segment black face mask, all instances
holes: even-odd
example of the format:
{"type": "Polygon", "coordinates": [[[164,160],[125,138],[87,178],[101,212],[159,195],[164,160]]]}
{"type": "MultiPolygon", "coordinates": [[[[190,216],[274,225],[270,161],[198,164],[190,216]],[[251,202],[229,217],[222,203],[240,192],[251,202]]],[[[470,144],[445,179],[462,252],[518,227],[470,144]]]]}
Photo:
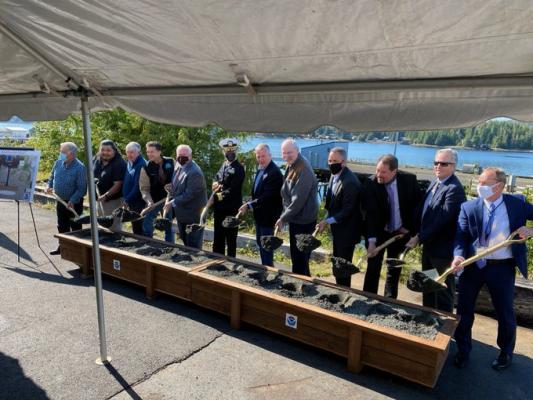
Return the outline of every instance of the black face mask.
{"type": "Polygon", "coordinates": [[[189,161],[189,157],[185,156],[178,156],[177,158],[177,162],[181,165],[183,166],[184,165],[189,161]]]}
{"type": "Polygon", "coordinates": [[[334,175],[338,173],[342,170],[342,164],[340,163],[332,163],[334,164],[329,164],[329,168],[332,174],[334,174],[334,175]]]}
{"type": "Polygon", "coordinates": [[[234,161],[236,158],[236,153],[233,151],[229,151],[225,153],[225,158],[230,162],[234,161]]]}

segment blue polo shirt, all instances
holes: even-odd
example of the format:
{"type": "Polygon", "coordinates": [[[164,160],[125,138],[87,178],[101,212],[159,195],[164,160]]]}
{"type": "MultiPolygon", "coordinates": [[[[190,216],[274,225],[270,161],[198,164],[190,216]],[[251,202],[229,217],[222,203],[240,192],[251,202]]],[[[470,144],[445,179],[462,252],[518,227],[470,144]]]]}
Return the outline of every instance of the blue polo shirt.
{"type": "Polygon", "coordinates": [[[57,160],[54,165],[49,179],[48,186],[53,189],[56,194],[65,201],[69,201],[75,204],[80,202],[86,193],[87,189],[86,170],[84,165],[79,159],[75,158],[69,165],[65,161],[57,160]]]}

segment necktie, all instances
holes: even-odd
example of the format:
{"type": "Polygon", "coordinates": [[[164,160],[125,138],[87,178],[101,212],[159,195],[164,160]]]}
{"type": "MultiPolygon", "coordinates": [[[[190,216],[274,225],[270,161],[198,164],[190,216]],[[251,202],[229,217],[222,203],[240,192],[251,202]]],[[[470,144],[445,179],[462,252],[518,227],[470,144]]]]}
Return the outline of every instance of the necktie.
{"type": "MultiPolygon", "coordinates": [[[[481,236],[480,241],[481,246],[485,247],[488,245],[494,219],[496,207],[494,203],[492,203],[489,208],[489,214],[488,219],[481,236]]],[[[480,269],[485,267],[487,262],[486,259],[481,259],[476,263],[480,269]]]]}
{"type": "Polygon", "coordinates": [[[396,228],[396,206],[395,201],[394,190],[392,186],[392,184],[388,184],[387,183],[386,188],[388,194],[390,209],[390,214],[389,223],[387,228],[389,232],[393,232],[396,228]]]}
{"type": "Polygon", "coordinates": [[[257,172],[254,184],[254,193],[256,192],[262,177],[264,173],[264,171],[263,169],[259,169],[257,172]]]}
{"type": "Polygon", "coordinates": [[[177,187],[179,180],[180,175],[183,168],[179,167],[176,171],[175,174],[173,181],[173,189],[175,189],[177,187]]]}
{"type": "Polygon", "coordinates": [[[422,215],[423,217],[427,210],[427,209],[431,203],[435,194],[438,190],[441,182],[437,181],[427,195],[426,200],[424,204],[423,209],[422,215]]]}

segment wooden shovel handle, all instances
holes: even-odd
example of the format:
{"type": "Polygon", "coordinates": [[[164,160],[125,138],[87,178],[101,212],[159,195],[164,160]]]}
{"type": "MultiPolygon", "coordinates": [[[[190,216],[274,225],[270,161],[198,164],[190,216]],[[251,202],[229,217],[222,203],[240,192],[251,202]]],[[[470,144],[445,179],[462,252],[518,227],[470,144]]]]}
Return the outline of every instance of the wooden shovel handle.
{"type": "MultiPolygon", "coordinates": [[[[520,239],[512,239],[518,234],[518,230],[516,230],[510,234],[507,239],[493,246],[487,248],[483,251],[463,261],[459,264],[462,268],[472,264],[481,259],[486,257],[487,255],[491,254],[500,249],[516,243],[524,243],[528,238],[520,239]]],[[[435,280],[440,283],[443,283],[447,276],[453,272],[454,268],[450,267],[442,274],[435,280]]]]}
{"type": "Polygon", "coordinates": [[[276,226],[274,231],[273,236],[277,236],[277,235],[279,231],[279,226],[276,226]]]}
{"type": "Polygon", "coordinates": [[[314,237],[316,237],[319,232],[319,228],[317,227],[314,231],[312,235],[314,237]]]}
{"type": "Polygon", "coordinates": [[[404,234],[398,234],[391,238],[386,241],[380,245],[376,247],[375,251],[378,252],[379,252],[391,244],[398,240],[404,236],[404,234]]]}
{"type": "Polygon", "coordinates": [[[64,200],[60,198],[57,194],[53,193],[53,195],[57,201],[63,205],[67,210],[71,211],[76,218],[79,218],[79,214],[73,209],[68,207],[68,205],[64,200]]]}

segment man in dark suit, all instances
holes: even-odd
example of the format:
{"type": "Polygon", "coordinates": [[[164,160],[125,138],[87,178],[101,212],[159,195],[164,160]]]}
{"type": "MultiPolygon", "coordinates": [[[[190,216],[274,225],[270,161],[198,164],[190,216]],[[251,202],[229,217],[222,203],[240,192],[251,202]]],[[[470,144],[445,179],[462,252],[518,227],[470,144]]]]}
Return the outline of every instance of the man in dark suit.
{"type": "Polygon", "coordinates": [[[261,246],[260,237],[263,236],[272,235],[274,231],[274,225],[281,214],[282,210],[282,200],[280,192],[283,181],[283,176],[278,166],[273,162],[270,149],[267,144],[258,144],[255,149],[256,158],[258,165],[258,169],[254,178],[251,193],[252,197],[251,200],[243,204],[239,210],[243,214],[252,209],[255,222],[256,236],[256,240],[259,247],[262,265],[273,266],[273,252],[265,249],[261,246]]]}
{"type": "MultiPolygon", "coordinates": [[[[425,195],[417,208],[415,221],[416,233],[407,244],[408,247],[414,247],[419,243],[423,245],[422,258],[422,270],[437,269],[441,274],[449,267],[453,258],[453,242],[457,225],[457,219],[461,205],[466,199],[465,193],[462,184],[454,174],[458,159],[457,152],[452,149],[441,149],[436,152],[434,164],[434,170],[436,178],[430,185],[425,195]]],[[[452,313],[454,306],[455,280],[451,274],[446,280],[447,290],[423,294],[423,305],[452,313]]]]}
{"type": "MultiPolygon", "coordinates": [[[[401,234],[405,235],[414,230],[414,213],[413,209],[419,202],[422,194],[415,175],[407,172],[398,171],[398,161],[395,156],[388,154],[379,158],[376,168],[376,174],[366,181],[363,192],[363,202],[365,214],[366,235],[368,258],[363,290],[372,293],[377,293],[378,289],[382,262],[386,249],[388,258],[397,258],[404,248],[407,241],[407,236],[389,245],[385,250],[375,253],[376,247],[394,236],[401,234]]],[[[384,296],[391,298],[397,298],[401,268],[390,268],[387,272],[385,285],[384,296]]]]}
{"type": "Polygon", "coordinates": [[[227,216],[235,216],[242,203],[242,187],[245,176],[245,171],[243,165],[238,161],[236,152],[238,145],[237,139],[230,138],[220,140],[219,144],[223,151],[226,159],[215,176],[212,186],[212,190],[217,193],[214,197],[214,229],[213,252],[224,255],[227,246],[227,255],[231,257],[236,257],[236,245],[238,232],[238,228],[226,228],[221,224],[227,216]]]}
{"type": "Polygon", "coordinates": [[[498,320],[498,332],[497,343],[501,351],[499,355],[492,363],[492,367],[497,370],[503,370],[511,364],[516,338],[516,322],[513,305],[516,266],[527,279],[527,252],[525,244],[515,244],[492,253],[463,270],[460,266],[461,262],[484,248],[500,243],[512,232],[517,229],[521,238],[533,236],[532,230],[525,227],[527,220],[533,220],[533,205],[527,202],[522,195],[515,196],[502,193],[506,183],[505,173],[500,168],[486,168],[479,177],[477,191],[480,198],[462,203],[455,240],[453,267],[456,273],[460,274],[459,283],[459,294],[457,310],[460,320],[455,332],[455,338],[458,350],[454,363],[457,368],[466,367],[472,346],[471,339],[471,330],[474,320],[474,309],[478,293],[483,285],[487,285],[498,320]]]}
{"type": "MultiPolygon", "coordinates": [[[[361,235],[361,226],[362,220],[360,206],[361,183],[355,174],[346,166],[347,156],[345,149],[338,147],[334,147],[330,152],[328,158],[328,163],[331,174],[326,195],[325,207],[327,211],[327,218],[319,222],[318,228],[321,233],[330,225],[333,239],[333,256],[342,258],[351,262],[353,257],[355,246],[360,241],[361,235]]],[[[351,277],[336,277],[336,283],[345,286],[350,287],[351,283],[351,277]]]]}

